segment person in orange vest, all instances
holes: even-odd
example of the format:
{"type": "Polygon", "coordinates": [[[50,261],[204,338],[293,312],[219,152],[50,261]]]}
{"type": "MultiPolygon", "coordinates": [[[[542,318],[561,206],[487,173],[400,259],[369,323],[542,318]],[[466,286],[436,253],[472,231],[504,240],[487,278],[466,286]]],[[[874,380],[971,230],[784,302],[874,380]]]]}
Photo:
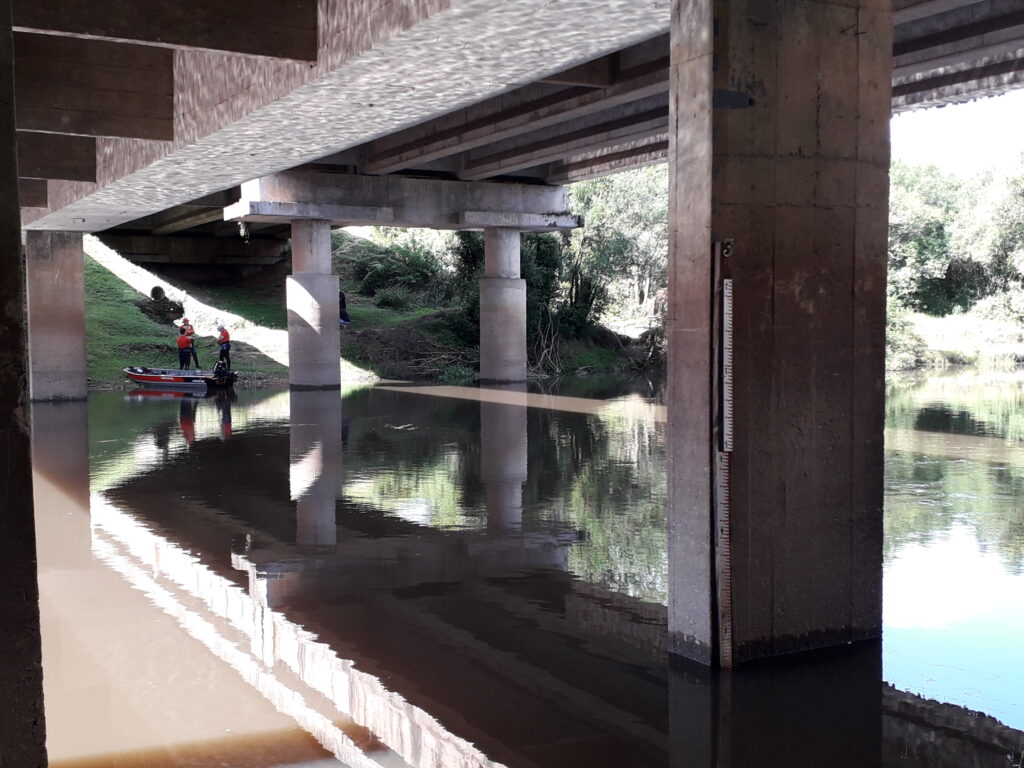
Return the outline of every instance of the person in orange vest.
{"type": "Polygon", "coordinates": [[[185,332],[191,343],[191,356],[195,364],[195,369],[200,370],[200,365],[197,354],[195,343],[195,332],[194,328],[190,323],[188,319],[183,317],[181,323],[181,329],[185,332]]]}
{"type": "Polygon", "coordinates": [[[218,334],[217,341],[220,351],[219,359],[224,362],[227,370],[231,370],[230,349],[231,349],[230,336],[228,332],[223,325],[217,325],[218,334]]]}
{"type": "Polygon", "coordinates": [[[179,358],[179,370],[188,370],[190,362],[192,346],[192,341],[186,332],[185,327],[179,328],[179,335],[177,339],[177,343],[179,358]]]}

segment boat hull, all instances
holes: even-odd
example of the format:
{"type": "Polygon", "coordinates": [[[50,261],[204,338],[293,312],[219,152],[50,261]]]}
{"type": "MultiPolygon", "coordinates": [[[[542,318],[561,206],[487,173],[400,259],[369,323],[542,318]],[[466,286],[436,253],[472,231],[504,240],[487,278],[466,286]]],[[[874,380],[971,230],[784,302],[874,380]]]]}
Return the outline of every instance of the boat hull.
{"type": "Polygon", "coordinates": [[[127,378],[143,387],[161,389],[179,389],[204,391],[208,389],[223,389],[230,388],[238,378],[234,372],[217,375],[212,371],[167,369],[149,368],[141,366],[130,366],[123,369],[127,378]]]}

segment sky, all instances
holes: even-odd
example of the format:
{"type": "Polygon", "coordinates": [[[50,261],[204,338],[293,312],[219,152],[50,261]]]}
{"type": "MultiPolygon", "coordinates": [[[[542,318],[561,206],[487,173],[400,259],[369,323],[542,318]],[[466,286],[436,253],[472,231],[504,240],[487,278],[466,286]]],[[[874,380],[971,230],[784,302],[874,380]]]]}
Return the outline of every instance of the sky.
{"type": "Polygon", "coordinates": [[[1000,168],[1014,162],[1024,151],[1024,90],[1017,90],[1004,95],[982,99],[968,103],[899,114],[891,120],[892,158],[914,164],[933,164],[948,172],[964,175],[971,175],[991,167],[1000,168]]]}

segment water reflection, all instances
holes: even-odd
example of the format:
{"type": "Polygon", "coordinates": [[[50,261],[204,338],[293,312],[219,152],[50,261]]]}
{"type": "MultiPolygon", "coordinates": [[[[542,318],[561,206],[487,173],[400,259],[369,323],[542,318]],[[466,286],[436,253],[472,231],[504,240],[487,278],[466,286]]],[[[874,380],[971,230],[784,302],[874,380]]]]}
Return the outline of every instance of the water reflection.
{"type": "MultiPolygon", "coordinates": [[[[37,411],[37,483],[47,702],[53,765],[230,765],[475,766],[733,766],[1012,765],[1007,746],[1024,735],[994,720],[914,694],[943,699],[942,691],[901,684],[893,653],[919,652],[920,636],[885,644],[886,677],[898,687],[882,685],[880,648],[870,643],[794,665],[786,661],[723,675],[667,662],[665,647],[664,432],[657,405],[635,387],[618,398],[581,403],[572,391],[485,393],[447,388],[439,394],[399,387],[350,393],[241,393],[237,401],[100,394],[90,399],[88,436],[84,411],[37,411]]],[[[886,619],[912,615],[895,604],[900,586],[919,595],[923,565],[907,559],[925,540],[909,531],[889,544],[886,619]]],[[[890,475],[891,495],[922,499],[890,475]]],[[[926,473],[908,483],[939,482],[926,473]]],[[[1005,696],[1014,678],[1000,675],[1005,696]]],[[[1000,575],[981,569],[977,581],[1000,575]]]]}
{"type": "Polygon", "coordinates": [[[1017,376],[957,374],[892,385],[889,392],[886,442],[885,677],[901,688],[991,714],[1009,726],[1024,728],[1024,565],[1024,380],[1017,376]]]}

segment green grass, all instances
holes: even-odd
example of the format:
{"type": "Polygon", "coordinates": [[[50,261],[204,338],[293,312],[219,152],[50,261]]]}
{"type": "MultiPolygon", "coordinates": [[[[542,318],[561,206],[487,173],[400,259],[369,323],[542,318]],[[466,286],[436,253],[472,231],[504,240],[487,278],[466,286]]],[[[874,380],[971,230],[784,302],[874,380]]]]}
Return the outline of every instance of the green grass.
{"type": "MultiPolygon", "coordinates": [[[[128,365],[141,365],[155,367],[177,368],[178,356],[175,341],[178,334],[176,326],[156,323],[141,313],[133,302],[143,296],[89,257],[85,257],[87,375],[93,388],[122,388],[130,385],[121,370],[128,365]]],[[[232,366],[241,373],[241,383],[283,382],[287,380],[287,369],[243,342],[232,341],[232,366]]],[[[196,341],[200,362],[203,367],[211,367],[218,357],[214,337],[197,337],[196,341]]]]}
{"type": "Polygon", "coordinates": [[[87,363],[88,376],[94,385],[107,386],[120,384],[125,380],[122,368],[130,364],[157,367],[177,367],[177,351],[175,345],[177,330],[171,325],[163,326],[147,318],[132,303],[143,296],[87,256],[85,264],[87,363]]]}
{"type": "Polygon", "coordinates": [[[285,303],[285,284],[283,276],[280,281],[272,285],[261,285],[254,287],[231,286],[219,285],[215,287],[205,286],[198,290],[189,290],[196,297],[223,310],[243,317],[255,324],[269,328],[283,330],[287,329],[287,313],[285,303]]]}

